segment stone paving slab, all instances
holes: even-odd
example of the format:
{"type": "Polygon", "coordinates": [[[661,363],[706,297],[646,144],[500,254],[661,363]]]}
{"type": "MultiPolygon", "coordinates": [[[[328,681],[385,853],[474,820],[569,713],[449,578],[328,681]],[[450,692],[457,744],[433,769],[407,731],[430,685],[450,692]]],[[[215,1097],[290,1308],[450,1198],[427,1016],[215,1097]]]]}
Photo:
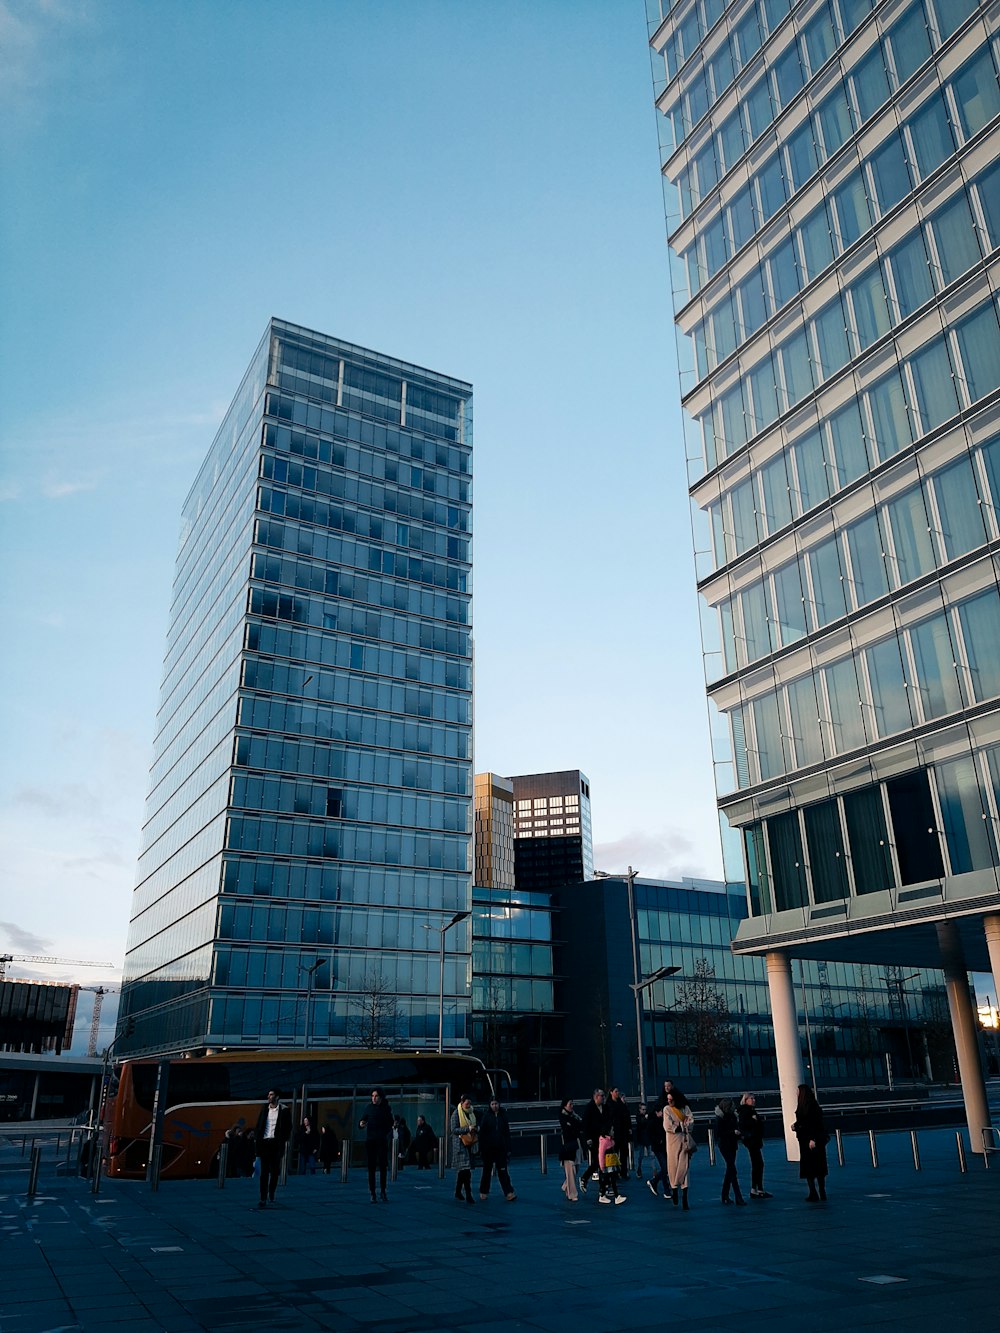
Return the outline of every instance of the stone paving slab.
{"type": "Polygon", "coordinates": [[[845,1168],[833,1164],[827,1205],[808,1205],[795,1167],[780,1160],[777,1144],[769,1151],[767,1184],[776,1197],[739,1209],[719,1204],[722,1170],[700,1153],[693,1164],[690,1213],[653,1199],[640,1181],[627,1182],[628,1204],[612,1209],[597,1207],[594,1188],[575,1206],[562,1199],[557,1171],[541,1178],[537,1165],[516,1164],[517,1202],[455,1203],[451,1180],[407,1170],[390,1187],[390,1204],[372,1207],[363,1175],[291,1178],[273,1209],[257,1210],[255,1182],[165,1182],[155,1194],[140,1182],[103,1181],[97,1197],[86,1182],[57,1173],[44,1160],[37,1199],[26,1200],[27,1168],[10,1144],[0,1148],[0,1333],[296,1333],[443,1333],[568,1333],[585,1327],[643,1333],[680,1320],[687,1329],[768,1333],[806,1323],[812,1333],[842,1328],[879,1330],[936,1319],[971,1333],[996,1327],[1000,1173],[970,1155],[968,1174],[959,1173],[953,1131],[921,1134],[922,1172],[914,1171],[908,1134],[879,1136],[879,1169],[872,1168],[867,1137],[845,1139],[845,1168]]]}

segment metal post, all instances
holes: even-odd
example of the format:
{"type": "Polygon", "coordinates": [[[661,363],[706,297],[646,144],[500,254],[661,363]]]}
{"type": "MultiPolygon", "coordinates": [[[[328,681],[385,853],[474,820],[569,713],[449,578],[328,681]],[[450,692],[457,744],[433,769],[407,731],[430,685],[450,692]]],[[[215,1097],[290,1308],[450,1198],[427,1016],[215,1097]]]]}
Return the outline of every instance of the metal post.
{"type": "Polygon", "coordinates": [[[983,1146],[983,1156],[984,1166],[986,1170],[990,1170],[990,1154],[992,1150],[992,1126],[982,1128],[983,1146]]]}
{"type": "Polygon", "coordinates": [[[280,1185],[284,1187],[287,1183],[290,1159],[293,1151],[293,1145],[291,1140],[289,1140],[282,1155],[279,1179],[280,1185]]]}
{"type": "Polygon", "coordinates": [[[352,1146],[352,1141],[344,1139],[341,1145],[341,1183],[346,1183],[348,1179],[352,1146]]]}
{"type": "Polygon", "coordinates": [[[917,1134],[917,1130],[911,1130],[910,1135],[914,1168],[917,1172],[921,1170],[921,1162],[917,1134]]]}
{"type": "Polygon", "coordinates": [[[155,1143],[151,1149],[147,1173],[147,1180],[151,1190],[155,1192],[159,1190],[162,1150],[162,1143],[155,1143]]]}
{"type": "Polygon", "coordinates": [[[878,1153],[876,1141],[876,1135],[874,1130],[869,1130],[870,1148],[873,1168],[878,1168],[879,1164],[878,1153]]]}
{"type": "Polygon", "coordinates": [[[229,1142],[223,1139],[219,1152],[218,1183],[218,1188],[224,1188],[228,1168],[229,1142]]]}
{"type": "Polygon", "coordinates": [[[32,1200],[35,1196],[37,1191],[38,1176],[41,1160],[41,1148],[33,1143],[30,1159],[27,1192],[27,1197],[32,1200]]]}
{"type": "Polygon", "coordinates": [[[842,1131],[839,1127],[835,1129],[835,1135],[837,1150],[838,1163],[841,1168],[845,1163],[842,1131]]]}
{"type": "Polygon", "coordinates": [[[811,1032],[810,1017],[804,975],[804,963],[800,958],[800,984],[803,1008],[804,1024],[808,1056],[810,1077],[814,1096],[818,1096],[817,1082],[811,1032]]]}
{"type": "Polygon", "coordinates": [[[446,1168],[447,1144],[447,1139],[443,1137],[438,1139],[438,1175],[439,1179],[444,1179],[446,1168]]]}
{"type": "Polygon", "coordinates": [[[396,1182],[398,1173],[398,1137],[394,1135],[392,1141],[391,1151],[390,1178],[392,1182],[396,1182]]]}
{"type": "Polygon", "coordinates": [[[961,1129],[956,1132],[956,1142],[959,1164],[960,1173],[967,1173],[967,1168],[966,1157],[963,1138],[961,1129]]]}
{"type": "Polygon", "coordinates": [[[102,1170],[101,1138],[99,1126],[90,1131],[87,1142],[89,1146],[88,1171],[91,1181],[91,1192],[95,1195],[99,1193],[102,1170]]]}
{"type": "Polygon", "coordinates": [[[639,1096],[640,1103],[646,1103],[644,1046],[642,1019],[642,1004],[638,956],[637,923],[634,888],[637,872],[629,865],[626,877],[628,892],[628,904],[633,972],[633,990],[636,1028],[639,1096]]]}
{"type": "Polygon", "coordinates": [[[710,1166],[715,1166],[715,1142],[713,1129],[710,1125],[707,1130],[707,1135],[709,1154],[709,1162],[710,1166]]]}
{"type": "Polygon", "coordinates": [[[547,1168],[546,1137],[545,1133],[540,1133],[540,1172],[542,1176],[547,1175],[547,1168]]]}

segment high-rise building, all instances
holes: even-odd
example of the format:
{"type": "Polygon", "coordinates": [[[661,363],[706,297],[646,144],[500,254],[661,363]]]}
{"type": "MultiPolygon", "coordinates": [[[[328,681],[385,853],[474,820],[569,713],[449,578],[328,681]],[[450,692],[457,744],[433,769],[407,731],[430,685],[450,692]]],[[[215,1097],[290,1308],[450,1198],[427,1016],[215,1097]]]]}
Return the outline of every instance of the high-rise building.
{"type": "Polygon", "coordinates": [[[515,881],[519,889],[544,890],[591,877],[594,869],[589,780],[579,769],[511,777],[514,793],[515,881]]]}
{"type": "Polygon", "coordinates": [[[974,0],[647,0],[660,131],[696,559],[718,791],[729,880],[747,880],[750,911],[733,948],[767,955],[783,1098],[788,1103],[803,1076],[789,964],[798,957],[945,969],[972,1147],[980,1152],[987,1114],[966,968],[1000,973],[1000,589],[995,559],[1000,533],[1000,325],[996,303],[1000,234],[1000,10],[974,0]]]}
{"type": "Polygon", "coordinates": [[[474,775],[475,835],[474,885],[490,888],[507,889],[514,887],[514,795],[512,781],[489,772],[474,775]]]}
{"type": "MultiPolygon", "coordinates": [[[[150,790],[128,940],[117,1053],[244,1045],[434,1044],[438,1038],[438,929],[456,912],[470,910],[472,825],[470,575],[471,388],[468,384],[278,320],[271,320],[184,506],[150,790]],[[361,1030],[374,1012],[384,1031],[361,1030]]],[[[444,982],[444,1040],[449,1046],[467,1043],[472,932],[462,924],[451,933],[444,982]]]]}

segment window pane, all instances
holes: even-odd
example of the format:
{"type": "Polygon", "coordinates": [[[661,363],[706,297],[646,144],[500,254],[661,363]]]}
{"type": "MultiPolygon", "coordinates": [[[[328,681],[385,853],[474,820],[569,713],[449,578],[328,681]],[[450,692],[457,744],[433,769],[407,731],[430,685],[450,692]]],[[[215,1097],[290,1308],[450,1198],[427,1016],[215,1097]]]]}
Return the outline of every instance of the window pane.
{"type": "Polygon", "coordinates": [[[807,905],[807,898],[801,838],[797,812],[793,811],[771,817],[765,824],[772,871],[775,902],[775,910],[779,912],[807,905]]]}
{"type": "Polygon", "coordinates": [[[933,217],[930,223],[945,284],[949,283],[980,261],[981,254],[971,211],[966,194],[962,191],[933,217]]]}
{"type": "Polygon", "coordinates": [[[928,344],[912,357],[910,364],[915,386],[920,432],[927,432],[957,413],[959,406],[950,360],[945,339],[941,337],[928,344]]]}
{"type": "Polygon", "coordinates": [[[953,559],[983,544],[986,538],[982,509],[971,458],[965,455],[935,475],[932,482],[941,523],[941,532],[947,560],[953,559]]]}
{"type": "Polygon", "coordinates": [[[710,62],[709,69],[716,98],[720,97],[724,90],[732,83],[735,72],[731,42],[728,37],[710,62]]]}
{"type": "Polygon", "coordinates": [[[770,313],[768,300],[765,291],[762,270],[756,269],[738,287],[743,327],[743,336],[746,340],[763,325],[770,313]]]}
{"type": "Polygon", "coordinates": [[[774,63],[774,80],[780,107],[787,106],[804,85],[805,78],[799,56],[797,44],[793,43],[774,63]]]}
{"type": "Polygon", "coordinates": [[[752,705],[757,743],[757,755],[761,782],[785,773],[785,766],[776,694],[771,693],[753,701],[752,705]]]}
{"type": "Polygon", "coordinates": [[[768,532],[773,533],[791,521],[792,515],[788,476],[785,456],[782,453],[762,467],[759,474],[761,495],[764,517],[768,532]]]}
{"type": "Polygon", "coordinates": [[[919,230],[897,247],[889,256],[889,266],[893,280],[899,319],[905,319],[934,295],[927,253],[922,235],[919,230]]]}
{"type": "Polygon", "coordinates": [[[737,48],[741,67],[746,65],[762,44],[763,37],[758,18],[756,7],[752,7],[737,27],[735,35],[737,48]]]}
{"type": "Polygon", "coordinates": [[[866,185],[861,171],[855,173],[835,191],[833,196],[840,237],[844,248],[849,246],[871,227],[872,223],[866,185]]]}
{"type": "Polygon", "coordinates": [[[994,586],[962,604],[958,610],[970,671],[973,693],[977,703],[1000,696],[1000,594],[994,586]]]}
{"type": "Polygon", "coordinates": [[[991,246],[995,248],[1000,245],[1000,162],[994,164],[981,174],[976,183],[988,231],[991,246]]]}
{"type": "Polygon", "coordinates": [[[931,571],[936,565],[934,550],[929,529],[930,525],[922,488],[918,485],[889,502],[886,508],[889,518],[895,555],[898,583],[902,585],[931,571]]]}
{"type": "Polygon", "coordinates": [[[825,204],[823,204],[804,221],[800,230],[800,235],[803,259],[808,279],[812,280],[833,261],[834,255],[833,243],[825,204]]]}
{"type": "Polygon", "coordinates": [[[970,755],[935,767],[935,778],[941,810],[942,821],[952,874],[960,874],[980,869],[991,869],[997,861],[996,845],[990,821],[986,818],[987,806],[980,788],[975,762],[970,755]]]}
{"type": "Polygon", "coordinates": [[[758,227],[758,223],[754,193],[751,186],[746,184],[726,209],[734,253],[740,249],[751,239],[758,227]]]}
{"type": "Polygon", "coordinates": [[[924,105],[909,121],[910,136],[920,177],[924,178],[932,172],[956,150],[943,94],[935,91],[924,105]]]}
{"type": "Polygon", "coordinates": [[[986,467],[988,482],[992,499],[992,506],[994,510],[1000,510],[1000,436],[982,445],[982,454],[986,467]]]}
{"type": "Polygon", "coordinates": [[[780,154],[775,154],[758,173],[756,177],[762,220],[767,221],[782,207],[786,200],[786,195],[784,177],[782,172],[780,154]]]}
{"type": "Polygon", "coordinates": [[[883,738],[908,729],[915,724],[911,714],[902,658],[897,638],[893,636],[865,650],[865,658],[873,702],[876,731],[879,737],[883,738]]]}
{"type": "Polygon", "coordinates": [[[745,96],[744,101],[751,143],[760,137],[773,122],[773,114],[768,81],[766,76],[755,84],[745,96]]]}
{"type": "Polygon", "coordinates": [[[751,782],[749,767],[748,749],[746,735],[746,708],[740,707],[733,710],[730,714],[730,723],[732,732],[733,750],[737,784],[740,789],[749,786],[751,782]]]}
{"type": "Polygon", "coordinates": [[[763,581],[752,585],[741,594],[741,603],[747,662],[755,661],[772,651],[772,646],[769,627],[771,621],[768,590],[763,581]]]}
{"type": "Polygon", "coordinates": [[[868,15],[872,8],[873,0],[838,0],[838,6],[844,34],[848,35],[854,31],[868,15]]]}
{"type": "Polygon", "coordinates": [[[797,511],[800,515],[827,498],[830,493],[822,437],[817,430],[797,441],[790,451],[794,464],[797,487],[797,511]]]}
{"type": "Polygon", "coordinates": [[[871,513],[845,529],[851,563],[853,594],[856,607],[863,606],[888,592],[888,584],[883,553],[883,541],[876,513],[871,513]]]}
{"type": "Polygon", "coordinates": [[[875,151],[870,158],[871,168],[879,209],[883,214],[889,210],[911,190],[911,183],[900,137],[897,132],[875,151]]]}
{"type": "Polygon", "coordinates": [[[853,133],[853,124],[851,110],[842,84],[819,106],[818,115],[826,157],[832,156],[853,133]]]}
{"type": "Polygon", "coordinates": [[[842,302],[839,296],[816,316],[813,325],[819,369],[821,379],[828,378],[845,365],[850,358],[850,352],[842,302]]]}
{"type": "Polygon", "coordinates": [[[763,828],[759,823],[744,828],[744,844],[750,912],[752,917],[771,912],[770,886],[768,880],[763,840],[763,828]]]}
{"type": "Polygon", "coordinates": [[[910,76],[931,54],[931,47],[922,3],[918,3],[890,30],[888,41],[895,69],[897,86],[906,81],[910,76]]]}
{"type": "Polygon", "coordinates": [[[731,169],[743,154],[745,149],[742,121],[740,112],[736,111],[726,119],[719,131],[719,140],[724,161],[727,170],[731,169]]]}
{"type": "Polygon", "coordinates": [[[775,615],[781,646],[786,646],[799,640],[808,632],[805,603],[798,560],[794,560],[775,572],[773,576],[775,593],[775,615]]]}
{"type": "Polygon", "coordinates": [[[811,74],[815,74],[833,53],[837,44],[830,7],[826,5],[806,27],[804,32],[807,56],[811,74]]]}
{"type": "Polygon", "coordinates": [[[732,297],[730,294],[713,309],[711,320],[713,344],[716,362],[722,362],[736,348],[736,323],[732,297]]]}
{"type": "Polygon", "coordinates": [[[890,315],[881,268],[877,263],[856,281],[849,290],[854,318],[854,326],[857,334],[860,349],[864,350],[887,332],[890,326],[890,315]]]}
{"type": "Polygon", "coordinates": [[[721,433],[725,456],[729,455],[746,443],[747,437],[747,428],[744,410],[741,384],[737,384],[720,399],[720,411],[721,433]]]}
{"type": "Polygon", "coordinates": [[[704,199],[717,183],[719,178],[719,170],[716,158],[714,140],[709,140],[708,144],[694,159],[699,189],[699,198],[704,199]]]}
{"type": "Polygon", "coordinates": [[[853,657],[827,667],[823,672],[829,706],[829,716],[835,752],[840,753],[864,745],[866,739],[856,667],[853,657]]]}
{"type": "Polygon", "coordinates": [[[959,112],[962,128],[966,138],[971,137],[1000,111],[1000,92],[991,55],[988,46],[975,55],[954,77],[951,84],[959,112]]]}
{"type": "Polygon", "coordinates": [[[808,558],[812,587],[815,618],[818,626],[823,626],[845,614],[847,609],[843,573],[838,545],[836,537],[831,537],[809,553],[808,558]]]}
{"type": "Polygon", "coordinates": [[[814,677],[810,674],[790,683],[786,688],[792,735],[795,751],[795,767],[803,767],[820,762],[825,758],[823,747],[818,704],[814,677]]]}
{"type": "Polygon", "coordinates": [[[921,703],[924,721],[935,718],[960,708],[962,702],[954,663],[955,655],[946,614],[942,612],[911,628],[909,632],[916,672],[916,687],[921,703]]]}
{"type": "Polygon", "coordinates": [[[901,378],[895,370],[868,391],[867,398],[871,410],[879,458],[884,460],[912,442],[910,422],[908,416],[901,378]]]}
{"type": "Polygon", "coordinates": [[[942,41],[950,36],[964,20],[978,8],[979,0],[934,0],[934,8],[942,41]]]}
{"type": "Polygon", "coordinates": [[[799,293],[800,283],[796,259],[794,239],[789,237],[773,251],[768,261],[775,310],[779,309],[799,293]]]}
{"type": "Polygon", "coordinates": [[[731,497],[736,555],[741,555],[748,549],[757,544],[758,539],[752,482],[748,479],[734,488],[731,497]]]}
{"type": "Polygon", "coordinates": [[[785,397],[784,409],[791,407],[812,392],[813,386],[809,349],[805,330],[800,330],[797,334],[786,340],[779,350],[785,397]]]}
{"type": "Polygon", "coordinates": [[[1000,383],[1000,330],[998,326],[996,310],[992,302],[987,302],[961,323],[956,328],[970,400],[974,402],[997,388],[1000,383]]]}
{"type": "Polygon", "coordinates": [[[850,847],[856,894],[864,894],[885,891],[893,886],[893,874],[881,790],[877,785],[848,793],[842,797],[850,847]]]}
{"type": "Polygon", "coordinates": [[[926,770],[916,770],[887,781],[886,787],[894,838],[899,863],[902,886],[937,879],[943,875],[944,867],[936,829],[936,822],[926,770]]]}
{"type": "Polygon", "coordinates": [[[807,121],[796,131],[790,135],[786,143],[786,152],[789,176],[793,190],[797,192],[818,169],[819,164],[811,121],[807,121]]]}
{"type": "Polygon", "coordinates": [[[848,881],[838,804],[835,799],[805,807],[803,812],[814,901],[819,903],[843,900],[848,897],[848,881]]]}
{"type": "Polygon", "coordinates": [[[834,488],[839,489],[869,470],[869,461],[858,401],[852,400],[830,418],[829,425],[833,456],[834,488]]]}
{"type": "Polygon", "coordinates": [[[759,365],[752,370],[747,377],[751,390],[753,409],[754,431],[759,432],[772,422],[778,415],[778,403],[774,369],[771,356],[768,352],[759,365]]]}
{"type": "Polygon", "coordinates": [[[889,84],[884,61],[881,44],[877,42],[866,56],[859,62],[851,76],[857,103],[862,121],[866,121],[889,97],[889,84]]]}

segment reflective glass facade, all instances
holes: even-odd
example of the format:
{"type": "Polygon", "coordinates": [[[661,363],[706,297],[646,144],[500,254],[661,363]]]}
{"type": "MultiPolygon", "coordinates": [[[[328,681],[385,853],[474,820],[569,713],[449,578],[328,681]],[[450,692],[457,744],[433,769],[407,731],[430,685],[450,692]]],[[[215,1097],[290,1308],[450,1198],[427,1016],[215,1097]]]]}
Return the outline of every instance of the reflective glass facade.
{"type": "MultiPolygon", "coordinates": [[[[748,880],[750,913],[737,945],[800,939],[820,928],[831,938],[863,919],[932,919],[998,909],[996,772],[1000,772],[1000,593],[996,549],[1000,536],[1000,229],[1000,10],[976,0],[661,0],[648,0],[686,433],[686,449],[717,780],[730,880],[748,880]]],[[[959,924],[970,966],[988,967],[983,931],[970,918],[959,924]]],[[[937,960],[933,932],[912,940],[911,962],[937,960]]]]}
{"type": "MultiPolygon", "coordinates": [[[[379,1044],[431,1045],[437,1042],[438,928],[448,916],[471,907],[471,386],[273,319],[185,504],[143,841],[133,903],[119,1025],[119,1053],[211,1046],[354,1045],[374,995],[392,996],[379,1044]]],[[[451,931],[445,975],[444,1040],[450,1046],[466,1044],[471,950],[467,923],[451,931]]]]}

